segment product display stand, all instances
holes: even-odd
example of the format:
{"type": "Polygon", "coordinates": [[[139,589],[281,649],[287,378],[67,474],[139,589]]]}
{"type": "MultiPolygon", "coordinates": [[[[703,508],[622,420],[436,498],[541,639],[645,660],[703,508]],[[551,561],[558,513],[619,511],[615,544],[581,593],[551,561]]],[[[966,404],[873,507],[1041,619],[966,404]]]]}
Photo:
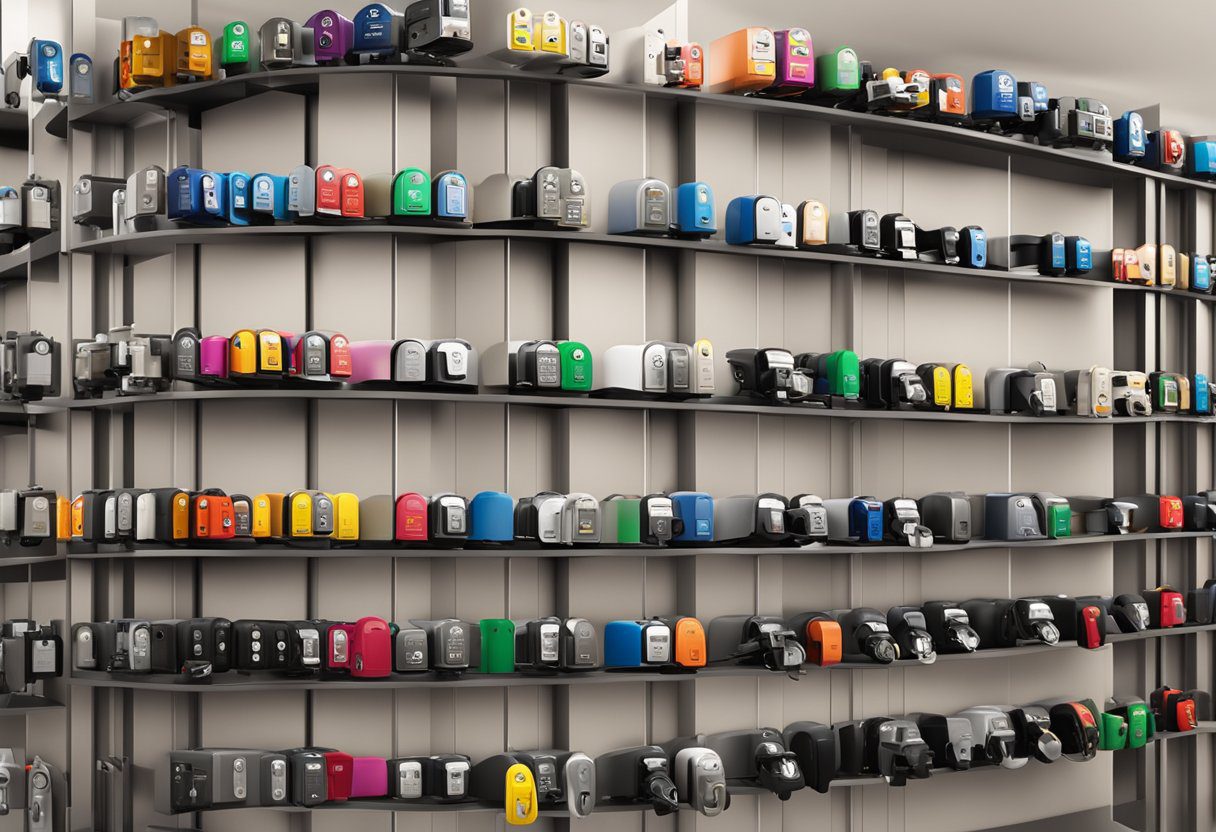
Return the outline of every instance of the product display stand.
{"type": "MultiPolygon", "coordinates": [[[[608,346],[653,340],[713,342],[718,396],[734,394],[725,352],[743,346],[967,363],[976,371],[1031,363],[1213,373],[1213,295],[1143,290],[1110,283],[1109,250],[1153,240],[1200,252],[1216,247],[1216,186],[978,133],[803,105],[633,86],[616,74],[594,82],[509,69],[386,68],[276,72],[36,114],[29,123],[29,170],[62,183],[62,232],[0,259],[0,308],[7,329],[38,329],[65,344],[126,324],[142,332],[335,329],[354,339],[461,337],[482,351],[502,339],[574,338],[598,357],[608,346]],[[369,174],[459,169],[474,188],[492,173],[530,174],[541,165],[572,166],[589,182],[591,228],[584,234],[362,224],[160,231],[114,238],[71,223],[71,186],[82,173],[124,177],[150,164],[283,173],[300,164],[336,164],[369,174]],[[1084,234],[1095,251],[1092,281],[855,258],[605,235],[610,185],[644,176],[712,185],[720,227],[730,198],[749,193],[905,214],[925,228],[979,224],[999,246],[1014,234],[1084,234]]],[[[313,810],[246,809],[167,817],[154,811],[153,773],[173,748],[326,746],[376,756],[459,752],[477,760],[509,749],[572,748],[589,754],[701,732],[1034,701],[1054,696],[1143,695],[1162,684],[1212,690],[1212,625],[1113,637],[1105,649],[1017,648],[911,666],[812,668],[801,678],[731,667],[688,676],[474,677],[458,682],[304,682],[245,676],[191,688],[174,679],[71,672],[70,623],[121,618],[383,619],[585,617],[594,622],[658,615],[780,614],[947,599],[1136,591],[1163,583],[1192,588],[1212,576],[1211,533],[912,548],[546,550],[176,549],[62,546],[0,558],[4,616],[64,622],[65,678],[43,683],[46,704],[0,713],[0,745],[46,759],[66,774],[58,831],[93,830],[96,760],[112,755],[130,760],[130,831],[154,827],[279,831],[505,828],[500,809],[336,804],[313,810]]],[[[361,494],[581,491],[600,496],[694,489],[718,496],[764,492],[917,497],[932,491],[1052,491],[1061,495],[1192,494],[1213,487],[1213,418],[1110,420],[779,408],[716,400],[681,403],[508,395],[190,388],[124,400],[71,400],[71,350],[65,346],[62,399],[0,411],[0,459],[7,488],[33,482],[71,496],[90,488],[172,486],[254,494],[312,488],[361,494]]],[[[1092,761],[940,775],[897,789],[844,780],[824,796],[803,789],[786,802],[739,790],[721,819],[606,810],[580,822],[549,811],[534,829],[919,832],[923,830],[1054,829],[1182,831],[1213,825],[1213,726],[1189,736],[1162,735],[1143,750],[1103,753],[1092,761]]],[[[94,0],[31,3],[30,30],[94,56],[99,90],[108,89],[119,23],[95,18],[94,0]]],[[[507,4],[476,0],[474,38],[480,54],[502,39],[507,4]]],[[[665,13],[704,43],[723,33],[682,4],[665,13]]],[[[224,26],[203,7],[201,19],[162,20],[163,28],[224,26]]],[[[0,817],[0,832],[23,829],[23,811],[0,817]]],[[[257,7],[248,16],[310,14],[257,7]]]]}

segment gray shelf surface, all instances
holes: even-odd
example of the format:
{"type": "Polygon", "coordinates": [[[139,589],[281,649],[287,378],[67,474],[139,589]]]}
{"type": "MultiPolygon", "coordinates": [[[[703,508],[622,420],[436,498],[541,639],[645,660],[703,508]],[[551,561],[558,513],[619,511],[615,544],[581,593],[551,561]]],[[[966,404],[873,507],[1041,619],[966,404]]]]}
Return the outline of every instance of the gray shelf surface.
{"type": "Polygon", "coordinates": [[[651,98],[687,103],[694,102],[807,118],[829,124],[889,133],[896,136],[928,139],[1099,171],[1112,175],[1157,180],[1173,188],[1216,189],[1216,184],[1115,162],[1108,153],[1089,150],[1050,148],[999,135],[912,119],[889,117],[789,101],[751,96],[714,94],[683,89],[623,83],[503,67],[397,65],[393,66],[302,68],[248,73],[214,81],[143,91],[125,102],[116,99],[91,105],[69,106],[47,126],[54,135],[66,135],[66,125],[124,125],[147,113],[173,109],[194,114],[264,92],[279,91],[302,93],[314,93],[323,76],[375,74],[575,85],[643,94],[651,98]]]}
{"type": "MultiPolygon", "coordinates": [[[[1147,287],[1097,278],[1044,276],[1029,270],[990,268],[981,270],[921,261],[908,261],[823,251],[792,249],[760,245],[740,246],[712,240],[700,241],[660,237],[513,228],[463,228],[410,224],[396,224],[367,220],[354,220],[341,224],[293,224],[216,228],[184,227],[106,236],[78,244],[71,249],[73,253],[150,257],[169,253],[177,245],[234,244],[252,240],[301,238],[329,235],[389,235],[410,237],[431,242],[447,242],[463,240],[512,239],[565,243],[583,243],[782,259],[908,271],[934,276],[980,280],[992,279],[1156,293],[1216,302],[1216,296],[1187,290],[1147,287]]],[[[1095,254],[1095,262],[1104,262],[1100,252],[1095,254]]]]}
{"type": "MultiPolygon", "coordinates": [[[[745,556],[770,555],[905,554],[970,551],[988,549],[1030,549],[1073,546],[1097,543],[1134,543],[1157,540],[1183,540],[1215,537],[1216,531],[1189,531],[1185,532],[1137,533],[1124,535],[1088,534],[1062,538],[1021,541],[976,540],[965,544],[940,544],[925,550],[896,545],[814,545],[802,547],[754,546],[681,547],[677,546],[588,547],[490,546],[482,548],[403,547],[331,548],[323,546],[294,546],[279,544],[236,543],[230,546],[193,548],[189,547],[168,547],[156,544],[135,544],[129,547],[118,544],[102,544],[92,547],[87,544],[73,543],[66,547],[68,559],[207,558],[288,558],[433,557],[447,558],[522,557],[558,558],[573,557],[678,557],[722,555],[745,556]]],[[[0,556],[0,567],[8,562],[0,556]]],[[[41,558],[37,563],[54,558],[41,558]]]]}
{"type": "Polygon", "coordinates": [[[9,253],[0,255],[0,281],[25,280],[28,273],[27,266],[31,263],[59,254],[59,235],[56,231],[33,240],[9,253]]]}
{"type": "Polygon", "coordinates": [[[542,395],[500,392],[445,392],[441,390],[410,390],[315,387],[303,382],[287,389],[235,385],[230,388],[205,388],[126,396],[111,395],[98,398],[56,398],[26,405],[24,410],[30,413],[47,413],[65,410],[123,409],[149,403],[238,399],[358,400],[515,405],[536,407],[728,413],[851,419],[999,423],[1046,425],[1060,424],[1102,426],[1157,422],[1216,424],[1216,416],[1157,414],[1146,417],[1099,418],[1065,415],[1050,417],[972,412],[822,407],[804,404],[770,404],[735,396],[719,396],[689,400],[674,400],[571,394],[542,395]]]}

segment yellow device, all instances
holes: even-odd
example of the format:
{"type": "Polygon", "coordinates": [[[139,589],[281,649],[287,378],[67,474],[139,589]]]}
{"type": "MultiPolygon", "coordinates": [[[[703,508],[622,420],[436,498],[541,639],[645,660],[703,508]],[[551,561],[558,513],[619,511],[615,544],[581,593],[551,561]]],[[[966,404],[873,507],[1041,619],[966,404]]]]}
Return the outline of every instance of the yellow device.
{"type": "Polygon", "coordinates": [[[60,541],[66,541],[70,539],[72,535],[72,518],[71,505],[68,499],[63,495],[58,495],[56,499],[56,538],[60,541]]]}
{"type": "Polygon", "coordinates": [[[699,339],[692,344],[695,366],[694,384],[691,392],[700,395],[712,395],[715,391],[714,354],[712,343],[707,339],[699,339]]]}
{"type": "Polygon", "coordinates": [[[534,50],[543,53],[564,56],[568,56],[568,22],[555,11],[545,11],[540,20],[539,25],[534,28],[534,50]]]}
{"type": "Polygon", "coordinates": [[[530,52],[534,50],[533,17],[529,9],[521,7],[509,13],[508,18],[509,41],[508,50],[530,52]]]}
{"type": "Polygon", "coordinates": [[[175,34],[170,32],[160,32],[154,36],[137,36],[132,40],[131,59],[131,80],[137,86],[173,86],[175,82],[175,72],[177,49],[177,39],[175,34]]]}
{"type": "Polygon", "coordinates": [[[282,494],[259,494],[252,499],[251,512],[251,535],[256,539],[269,539],[281,535],[281,521],[276,523],[274,506],[282,506],[282,494]],[[274,531],[277,524],[278,534],[274,531]]]}
{"type": "Polygon", "coordinates": [[[970,409],[974,407],[974,397],[973,374],[967,365],[960,363],[953,368],[953,389],[954,407],[960,409],[970,409]]]}
{"type": "Polygon", "coordinates": [[[1177,254],[1176,284],[1176,288],[1186,290],[1190,290],[1190,273],[1191,265],[1189,256],[1182,253],[1177,254]]]}
{"type": "Polygon", "coordinates": [[[337,539],[352,541],[359,539],[359,512],[360,508],[358,496],[348,491],[329,495],[334,505],[335,521],[335,531],[333,536],[337,539]]]}
{"type": "Polygon", "coordinates": [[[1179,406],[1178,408],[1180,412],[1188,412],[1191,408],[1191,389],[1190,378],[1184,374],[1175,374],[1175,378],[1177,382],[1179,394],[1178,399],[1179,406]]]}
{"type": "Polygon", "coordinates": [[[951,373],[945,366],[937,365],[932,368],[931,376],[932,396],[934,405],[944,408],[949,408],[952,404],[951,373]]]}
{"type": "Polygon", "coordinates": [[[75,538],[83,538],[84,496],[80,495],[73,500],[71,504],[70,517],[70,537],[75,538]]]}
{"type": "Polygon", "coordinates": [[[258,372],[270,374],[281,374],[284,370],[282,336],[275,330],[259,330],[257,334],[258,372]]]}
{"type": "Polygon", "coordinates": [[[284,525],[287,538],[313,538],[313,494],[308,491],[294,491],[287,496],[284,503],[285,510],[284,525]]]}
{"type": "Polygon", "coordinates": [[[1158,247],[1160,260],[1157,278],[1158,285],[1164,288],[1174,288],[1177,281],[1177,265],[1176,250],[1171,244],[1163,244],[1158,247]]]}
{"type": "Polygon", "coordinates": [[[535,782],[530,769],[521,763],[516,763],[508,767],[505,778],[505,790],[504,803],[506,822],[511,825],[528,825],[534,822],[538,815],[538,801],[535,782]]]}
{"type": "Polygon", "coordinates": [[[211,36],[205,29],[193,25],[176,33],[177,46],[176,63],[176,71],[179,76],[184,76],[200,80],[210,80],[213,75],[213,54],[211,36]]]}
{"type": "Polygon", "coordinates": [[[229,346],[229,375],[255,375],[257,370],[257,345],[256,336],[253,330],[239,330],[231,336],[229,346]]]}

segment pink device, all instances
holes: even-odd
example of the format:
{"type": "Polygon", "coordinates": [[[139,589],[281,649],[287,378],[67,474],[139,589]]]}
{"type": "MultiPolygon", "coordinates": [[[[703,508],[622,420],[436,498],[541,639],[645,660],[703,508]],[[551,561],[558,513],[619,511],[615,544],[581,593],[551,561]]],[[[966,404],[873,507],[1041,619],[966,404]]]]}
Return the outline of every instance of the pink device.
{"type": "Polygon", "coordinates": [[[391,381],[393,377],[392,372],[392,348],[396,342],[392,340],[371,340],[369,341],[353,341],[349,345],[352,368],[347,382],[352,384],[370,381],[391,381]]]}

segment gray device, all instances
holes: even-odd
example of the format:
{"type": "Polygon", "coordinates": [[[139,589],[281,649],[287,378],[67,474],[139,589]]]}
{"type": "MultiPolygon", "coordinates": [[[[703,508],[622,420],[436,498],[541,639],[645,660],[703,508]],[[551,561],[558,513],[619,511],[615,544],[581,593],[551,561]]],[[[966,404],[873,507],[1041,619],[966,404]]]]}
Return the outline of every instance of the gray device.
{"type": "Polygon", "coordinates": [[[671,194],[669,185],[660,179],[644,178],[623,181],[613,185],[609,193],[608,232],[615,234],[640,234],[667,235],[671,226],[671,194]]]}
{"type": "Polygon", "coordinates": [[[935,492],[926,495],[918,500],[922,523],[932,530],[935,541],[950,543],[966,543],[970,541],[972,532],[970,501],[964,493],[956,492],[935,492]]]}
{"type": "Polygon", "coordinates": [[[1026,494],[990,493],[984,497],[984,535],[986,539],[1007,541],[1040,539],[1044,537],[1031,496],[1026,494]]]}

